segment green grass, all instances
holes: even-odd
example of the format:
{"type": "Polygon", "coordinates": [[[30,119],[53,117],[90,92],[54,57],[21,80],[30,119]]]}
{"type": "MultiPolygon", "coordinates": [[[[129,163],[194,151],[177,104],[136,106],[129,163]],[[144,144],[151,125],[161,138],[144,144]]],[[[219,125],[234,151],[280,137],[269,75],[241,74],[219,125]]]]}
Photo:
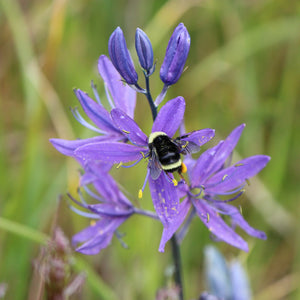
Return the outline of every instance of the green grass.
{"type": "MultiPolygon", "coordinates": [[[[300,150],[299,98],[300,60],[299,56],[300,36],[300,2],[291,0],[288,4],[283,0],[249,1],[234,0],[176,1],[68,1],[64,0],[46,1],[21,1],[11,0],[0,2],[0,188],[0,281],[9,284],[6,299],[28,299],[30,284],[34,291],[33,262],[38,256],[40,247],[51,234],[51,226],[57,213],[57,222],[70,237],[86,225],[84,221],[69,210],[65,204],[66,196],[58,212],[58,195],[76,191],[79,176],[77,163],[58,153],[47,140],[52,137],[72,139],[89,135],[72,117],[68,107],[78,105],[72,90],[75,86],[90,92],[90,83],[92,79],[102,88],[96,69],[97,60],[100,54],[107,54],[107,40],[117,25],[122,27],[131,49],[133,45],[135,28],[139,27],[146,31],[153,44],[157,69],[150,82],[154,98],[160,91],[159,70],[170,34],[178,22],[184,22],[191,35],[191,49],[186,70],[178,83],[167,92],[168,100],[181,94],[187,101],[186,126],[188,130],[207,127],[215,128],[219,139],[225,136],[237,125],[244,122],[247,126],[237,148],[240,157],[258,154],[266,154],[272,157],[270,164],[249,187],[244,205],[244,214],[251,225],[267,232],[268,241],[260,241],[244,236],[251,248],[248,255],[224,244],[216,244],[227,258],[240,257],[248,270],[255,299],[298,299],[300,295],[299,286],[299,213],[300,150]]],[[[167,284],[166,269],[172,260],[169,247],[163,254],[157,252],[162,225],[136,216],[120,229],[126,233],[125,241],[130,245],[129,250],[123,249],[116,240],[98,255],[90,258],[74,253],[74,272],[84,271],[88,274],[83,291],[85,299],[153,299],[156,291],[167,284]]],[[[199,220],[195,220],[182,246],[186,299],[196,298],[205,287],[203,276],[203,247],[210,242],[208,233],[199,220]]],[[[135,170],[126,170],[126,182],[122,173],[113,172],[134,197],[142,184],[141,179],[136,186],[136,174],[143,179],[144,167],[139,165],[135,170]]],[[[151,113],[144,99],[139,96],[136,113],[137,122],[146,130],[151,127],[144,116],[151,113]]],[[[147,191],[142,201],[142,206],[151,209],[151,200],[147,191]]]]}

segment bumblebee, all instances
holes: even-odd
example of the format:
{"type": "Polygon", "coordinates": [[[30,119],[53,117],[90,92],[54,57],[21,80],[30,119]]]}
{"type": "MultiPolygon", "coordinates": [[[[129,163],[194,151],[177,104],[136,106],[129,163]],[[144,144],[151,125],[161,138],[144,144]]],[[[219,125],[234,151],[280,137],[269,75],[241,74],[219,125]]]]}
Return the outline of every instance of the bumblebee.
{"type": "Polygon", "coordinates": [[[162,170],[168,173],[172,173],[177,171],[182,178],[181,174],[186,172],[186,167],[182,161],[181,154],[193,153],[199,151],[200,147],[192,142],[182,140],[187,137],[191,134],[184,135],[175,139],[170,138],[166,133],[159,131],[151,133],[148,139],[148,144],[150,152],[149,158],[150,174],[153,180],[158,178],[162,170]]]}

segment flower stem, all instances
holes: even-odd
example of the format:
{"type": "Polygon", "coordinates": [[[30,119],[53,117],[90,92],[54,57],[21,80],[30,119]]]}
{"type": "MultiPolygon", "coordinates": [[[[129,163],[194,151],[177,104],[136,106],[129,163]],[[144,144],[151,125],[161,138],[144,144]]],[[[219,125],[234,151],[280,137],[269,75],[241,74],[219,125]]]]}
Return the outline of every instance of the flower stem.
{"type": "Polygon", "coordinates": [[[152,114],[153,120],[153,122],[156,118],[157,114],[157,108],[154,103],[150,92],[149,79],[149,75],[148,77],[145,73],[146,88],[146,92],[145,94],[148,100],[148,102],[150,106],[152,114]]]}
{"type": "Polygon", "coordinates": [[[176,285],[179,287],[179,299],[182,300],[184,299],[183,296],[182,274],[181,263],[180,250],[175,233],[171,239],[172,251],[174,264],[175,270],[174,274],[175,280],[176,285]]]}

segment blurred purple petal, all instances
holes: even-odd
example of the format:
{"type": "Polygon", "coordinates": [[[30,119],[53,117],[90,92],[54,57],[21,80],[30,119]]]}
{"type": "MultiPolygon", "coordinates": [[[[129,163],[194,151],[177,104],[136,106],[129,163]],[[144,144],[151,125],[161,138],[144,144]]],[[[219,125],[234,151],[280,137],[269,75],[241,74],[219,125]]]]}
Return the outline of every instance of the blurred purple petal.
{"type": "Polygon", "coordinates": [[[178,216],[179,198],[177,193],[177,189],[173,186],[175,185],[169,181],[165,172],[162,172],[159,177],[155,180],[152,179],[150,175],[149,180],[149,185],[153,203],[155,210],[164,226],[167,226],[178,216]]]}
{"type": "Polygon", "coordinates": [[[173,137],[173,136],[179,127],[183,119],[185,108],[185,101],[183,97],[178,97],[176,98],[171,100],[166,103],[160,110],[155,120],[152,128],[152,132],[156,132],[161,131],[166,133],[169,137],[173,137]]]}
{"type": "Polygon", "coordinates": [[[173,235],[177,230],[180,227],[189,211],[191,204],[188,198],[186,198],[180,203],[179,208],[179,212],[177,216],[172,223],[169,224],[164,227],[162,237],[160,243],[159,250],[160,252],[164,252],[165,244],[171,239],[173,235]]]}
{"type": "Polygon", "coordinates": [[[72,243],[75,245],[79,243],[86,241],[86,242],[75,250],[84,254],[91,255],[97,254],[100,250],[106,247],[110,244],[114,232],[128,217],[120,217],[118,218],[104,218],[99,221],[94,225],[86,228],[72,237],[72,243]]]}
{"type": "Polygon", "coordinates": [[[137,160],[143,157],[142,152],[146,152],[146,150],[142,148],[133,145],[120,143],[116,142],[105,142],[101,143],[93,143],[85,145],[76,149],[74,154],[85,161],[94,160],[98,161],[102,161],[110,163],[128,162],[137,160]]]}
{"type": "Polygon", "coordinates": [[[225,223],[219,214],[206,203],[206,201],[199,199],[192,199],[193,204],[196,209],[198,215],[202,221],[205,226],[209,229],[209,231],[221,240],[227,243],[244,251],[248,252],[248,246],[246,242],[230,227],[225,223]]]}
{"type": "Polygon", "coordinates": [[[118,127],[120,131],[122,131],[126,136],[132,143],[137,145],[146,146],[148,145],[147,141],[147,137],[141,130],[134,120],[128,116],[122,110],[118,109],[114,109],[111,111],[111,115],[116,127],[118,127]]]}
{"type": "Polygon", "coordinates": [[[122,109],[126,114],[132,118],[134,117],[134,111],[136,103],[136,92],[130,87],[122,82],[122,78],[119,73],[115,68],[109,58],[104,55],[101,55],[98,62],[98,70],[106,85],[114,102],[116,107],[122,109]]]}
{"type": "Polygon", "coordinates": [[[214,202],[214,206],[223,212],[229,215],[231,219],[231,223],[233,227],[239,226],[241,228],[249,235],[263,240],[267,239],[267,237],[265,233],[250,226],[246,220],[244,219],[239,210],[235,207],[231,205],[225,203],[219,202],[215,203],[214,202]]]}
{"type": "Polygon", "coordinates": [[[266,165],[270,159],[270,157],[263,155],[256,155],[258,156],[253,156],[242,160],[230,167],[226,168],[219,172],[209,179],[208,179],[204,185],[206,193],[214,193],[221,194],[228,191],[232,190],[244,184],[246,179],[249,179],[254,176],[262,170],[266,165]]]}

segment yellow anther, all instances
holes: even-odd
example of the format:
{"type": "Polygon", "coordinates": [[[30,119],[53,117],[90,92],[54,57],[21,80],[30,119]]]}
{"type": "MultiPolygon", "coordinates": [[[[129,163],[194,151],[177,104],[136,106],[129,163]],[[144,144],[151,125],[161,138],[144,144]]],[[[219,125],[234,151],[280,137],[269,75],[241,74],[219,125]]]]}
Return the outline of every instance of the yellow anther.
{"type": "Polygon", "coordinates": [[[239,209],[242,216],[242,206],[240,204],[239,209]]]}
{"type": "Polygon", "coordinates": [[[143,192],[141,188],[138,193],[138,198],[141,199],[143,195],[143,192]]]}
{"type": "Polygon", "coordinates": [[[181,173],[186,173],[187,172],[187,168],[185,164],[182,162],[181,167],[181,173]]]}
{"type": "Polygon", "coordinates": [[[123,129],[122,131],[127,134],[130,134],[130,132],[126,130],[123,129]]]}
{"type": "Polygon", "coordinates": [[[123,164],[121,161],[116,167],[117,169],[121,167],[123,164]]]}
{"type": "Polygon", "coordinates": [[[90,226],[95,226],[96,225],[96,221],[95,220],[91,220],[90,222],[90,226]]]}
{"type": "Polygon", "coordinates": [[[145,159],[145,155],[141,150],[140,152],[144,159],[145,159]]]}
{"type": "Polygon", "coordinates": [[[222,179],[223,182],[228,176],[229,175],[225,174],[222,179]]]}
{"type": "Polygon", "coordinates": [[[248,185],[249,187],[250,185],[250,181],[247,179],[245,179],[245,180],[248,185]]]}
{"type": "Polygon", "coordinates": [[[208,212],[207,214],[207,224],[209,222],[210,218],[210,216],[208,212]]]}
{"type": "Polygon", "coordinates": [[[242,166],[245,164],[241,163],[238,163],[233,166],[237,167],[242,166]]]}
{"type": "Polygon", "coordinates": [[[176,185],[177,187],[178,183],[176,179],[172,179],[172,181],[175,187],[176,185]]]}

